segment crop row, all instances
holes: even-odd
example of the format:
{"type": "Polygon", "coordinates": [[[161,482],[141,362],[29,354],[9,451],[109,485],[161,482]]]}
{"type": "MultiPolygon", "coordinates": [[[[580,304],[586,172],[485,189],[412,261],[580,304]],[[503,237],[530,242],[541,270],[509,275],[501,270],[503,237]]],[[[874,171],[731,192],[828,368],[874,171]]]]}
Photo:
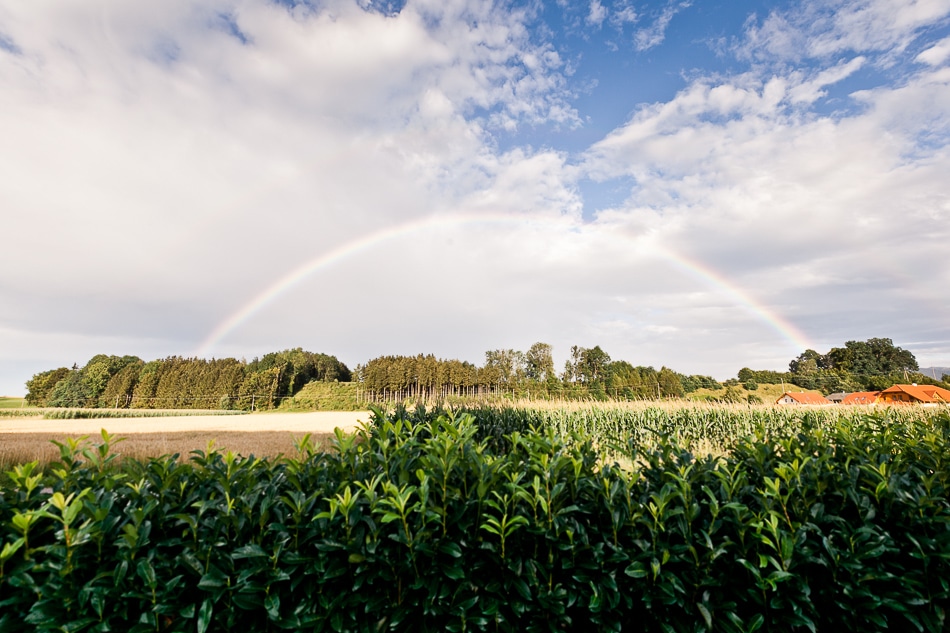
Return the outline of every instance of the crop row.
{"type": "Polygon", "coordinates": [[[945,412],[928,421],[879,415],[825,424],[802,419],[793,432],[757,429],[732,443],[725,455],[696,458],[671,434],[656,434],[646,448],[634,438],[625,445],[628,470],[606,462],[591,437],[578,433],[563,438],[553,428],[507,432],[466,412],[417,421],[378,413],[374,423],[355,436],[337,435],[335,451],[318,452],[304,438],[299,459],[262,460],[217,452],[196,452],[188,463],[169,458],[115,465],[107,432],[96,446],[62,442],[60,462],[45,476],[28,463],[11,470],[0,501],[0,631],[474,631],[653,630],[661,631],[942,630],[950,603],[950,417],[945,412]]]}
{"type": "Polygon", "coordinates": [[[180,410],[161,410],[149,409],[145,410],[123,409],[62,408],[31,408],[25,409],[0,410],[0,417],[15,417],[34,416],[49,420],[62,419],[114,419],[156,417],[211,416],[236,415],[246,415],[247,411],[233,410],[204,410],[198,409],[180,410]]]}

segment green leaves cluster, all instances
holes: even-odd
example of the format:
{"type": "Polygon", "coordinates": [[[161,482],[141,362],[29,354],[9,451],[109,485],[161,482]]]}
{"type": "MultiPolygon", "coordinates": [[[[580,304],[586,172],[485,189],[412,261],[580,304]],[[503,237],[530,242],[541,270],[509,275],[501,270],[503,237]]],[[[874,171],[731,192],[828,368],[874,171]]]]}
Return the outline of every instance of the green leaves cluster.
{"type": "Polygon", "coordinates": [[[623,449],[632,469],[607,464],[589,435],[560,435],[553,427],[507,431],[525,421],[517,414],[478,421],[475,415],[377,414],[373,424],[355,436],[337,435],[335,452],[317,453],[305,437],[299,459],[264,460],[213,451],[196,452],[186,464],[171,458],[115,466],[108,433],[92,448],[74,439],[60,445],[61,459],[46,476],[27,463],[7,473],[0,504],[0,631],[466,631],[655,630],[660,631],[943,630],[950,601],[950,416],[943,414],[928,422],[879,416],[821,426],[804,421],[792,432],[758,430],[733,444],[727,456],[696,458],[669,435],[630,440],[623,449]]]}

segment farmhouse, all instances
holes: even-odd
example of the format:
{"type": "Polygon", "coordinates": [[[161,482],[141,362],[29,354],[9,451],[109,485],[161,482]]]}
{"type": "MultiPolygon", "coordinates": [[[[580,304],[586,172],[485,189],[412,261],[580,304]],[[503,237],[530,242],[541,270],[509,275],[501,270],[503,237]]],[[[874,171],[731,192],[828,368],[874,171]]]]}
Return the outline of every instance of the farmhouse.
{"type": "Polygon", "coordinates": [[[864,405],[875,404],[878,400],[880,395],[880,391],[873,391],[871,392],[857,392],[848,394],[841,400],[841,404],[850,405],[864,405]]]}
{"type": "Polygon", "coordinates": [[[819,394],[802,392],[786,392],[776,400],[776,404],[819,405],[830,405],[832,402],[819,394]]]}
{"type": "Polygon", "coordinates": [[[943,403],[950,403],[950,390],[930,385],[919,385],[915,383],[910,385],[902,384],[895,385],[880,392],[879,401],[888,404],[918,404],[933,405],[943,403]]]}

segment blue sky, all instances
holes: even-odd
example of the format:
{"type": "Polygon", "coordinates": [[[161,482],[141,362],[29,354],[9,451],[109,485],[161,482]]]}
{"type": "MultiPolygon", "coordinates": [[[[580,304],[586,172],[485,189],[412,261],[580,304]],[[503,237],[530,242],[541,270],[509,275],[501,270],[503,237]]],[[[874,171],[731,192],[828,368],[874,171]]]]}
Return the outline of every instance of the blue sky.
{"type": "Polygon", "coordinates": [[[275,2],[264,0],[189,0],[128,6],[100,0],[61,4],[0,0],[0,206],[6,240],[0,254],[0,393],[22,394],[24,381],[37,371],[84,362],[94,354],[253,356],[290,346],[330,353],[352,366],[379,355],[429,353],[481,363],[487,350],[549,342],[560,364],[572,345],[600,346],[616,359],[727,378],[743,366],[782,369],[808,345],[822,351],[850,340],[889,336],[924,364],[950,367],[950,266],[946,258],[950,212],[950,0],[807,0],[800,2],[494,2],[478,0],[275,2]]]}

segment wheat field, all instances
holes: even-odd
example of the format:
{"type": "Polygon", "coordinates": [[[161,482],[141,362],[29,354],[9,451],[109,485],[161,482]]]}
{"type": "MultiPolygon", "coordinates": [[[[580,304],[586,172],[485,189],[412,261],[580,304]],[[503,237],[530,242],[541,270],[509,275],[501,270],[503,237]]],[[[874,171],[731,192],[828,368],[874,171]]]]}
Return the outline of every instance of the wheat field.
{"type": "Polygon", "coordinates": [[[102,429],[122,440],[114,445],[114,452],[122,456],[141,459],[177,453],[186,459],[193,450],[207,450],[211,442],[219,450],[261,457],[274,457],[280,454],[297,456],[295,443],[308,433],[316,446],[328,446],[336,427],[349,433],[371,418],[369,412],[311,412],[307,413],[266,413],[236,416],[193,416],[142,418],[90,419],[65,419],[47,420],[36,417],[0,418],[0,469],[15,464],[38,460],[44,465],[59,458],[59,450],[53,441],[63,442],[70,438],[88,437],[89,445],[99,442],[102,429]]]}

